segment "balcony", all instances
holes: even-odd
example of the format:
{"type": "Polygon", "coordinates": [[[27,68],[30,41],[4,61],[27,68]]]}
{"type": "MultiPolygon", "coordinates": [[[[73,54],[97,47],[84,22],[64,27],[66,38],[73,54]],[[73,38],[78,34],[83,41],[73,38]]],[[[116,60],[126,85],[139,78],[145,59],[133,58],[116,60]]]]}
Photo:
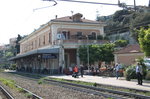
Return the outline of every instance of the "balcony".
{"type": "Polygon", "coordinates": [[[101,40],[103,37],[100,35],[97,35],[97,38],[96,35],[79,35],[75,34],[77,35],[62,36],[62,38],[60,38],[53,43],[56,45],[63,45],[67,48],[70,47],[75,47],[81,45],[86,45],[99,44],[103,44],[109,42],[106,40],[101,40]],[[102,38],[99,37],[101,36],[102,38]]]}
{"type": "Polygon", "coordinates": [[[86,45],[99,44],[103,44],[109,42],[106,40],[94,40],[83,37],[79,37],[79,38],[71,36],[73,37],[67,40],[56,40],[55,43],[57,45],[61,45],[59,44],[64,45],[86,45]]]}

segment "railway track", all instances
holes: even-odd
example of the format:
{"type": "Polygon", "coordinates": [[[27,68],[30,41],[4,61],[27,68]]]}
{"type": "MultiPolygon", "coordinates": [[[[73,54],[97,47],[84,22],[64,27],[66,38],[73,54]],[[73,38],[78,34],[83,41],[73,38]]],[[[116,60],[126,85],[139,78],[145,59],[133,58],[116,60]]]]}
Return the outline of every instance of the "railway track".
{"type": "MultiPolygon", "coordinates": [[[[128,92],[116,90],[109,89],[105,88],[97,87],[90,86],[77,84],[68,82],[61,81],[57,81],[52,79],[44,79],[43,81],[46,83],[55,85],[70,89],[75,90],[86,93],[90,94],[95,95],[103,96],[107,98],[118,99],[150,99],[150,96],[147,96],[139,94],[128,92]]],[[[28,76],[27,78],[24,74],[24,76],[18,75],[19,76],[23,77],[27,79],[37,80],[37,82],[39,78],[42,78],[40,77],[36,77],[38,76],[34,77],[32,75],[32,78],[28,76]]]]}
{"type": "Polygon", "coordinates": [[[120,99],[150,99],[150,96],[146,96],[133,93],[126,92],[122,91],[118,91],[104,88],[90,86],[84,85],[82,85],[71,83],[61,81],[51,80],[46,79],[47,83],[49,83],[61,86],[67,88],[76,90],[84,92],[95,95],[103,96],[107,98],[120,99]]]}
{"type": "MultiPolygon", "coordinates": [[[[0,85],[0,99],[16,99],[11,95],[10,95],[8,91],[3,87],[0,85]]],[[[22,86],[16,85],[15,84],[16,87],[22,89],[23,93],[29,93],[30,95],[31,96],[26,98],[33,99],[43,99],[43,98],[37,95],[26,89],[21,87],[22,86]]]]}
{"type": "Polygon", "coordinates": [[[0,85],[0,99],[14,99],[12,95],[10,95],[10,94],[5,88],[0,85]]]}
{"type": "Polygon", "coordinates": [[[43,98],[37,95],[26,89],[21,87],[22,86],[16,85],[16,87],[23,89],[24,93],[28,93],[31,94],[31,97],[28,98],[32,99],[43,99],[43,98]]]}

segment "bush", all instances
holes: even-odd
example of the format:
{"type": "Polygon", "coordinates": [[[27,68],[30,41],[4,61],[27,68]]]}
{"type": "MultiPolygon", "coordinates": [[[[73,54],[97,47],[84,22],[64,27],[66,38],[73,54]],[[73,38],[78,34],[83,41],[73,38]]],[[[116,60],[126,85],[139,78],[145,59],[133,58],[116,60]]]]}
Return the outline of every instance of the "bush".
{"type": "Polygon", "coordinates": [[[16,64],[12,64],[10,68],[12,70],[16,70],[16,64]]]}
{"type": "Polygon", "coordinates": [[[144,59],[145,58],[141,57],[137,59],[136,58],[136,62],[139,62],[142,67],[143,73],[143,78],[145,78],[147,73],[146,67],[144,63],[144,59]]]}
{"type": "Polygon", "coordinates": [[[124,74],[125,72],[124,76],[125,75],[126,80],[130,81],[131,79],[135,79],[136,77],[136,75],[135,66],[130,66],[125,70],[124,74]]]}
{"type": "Polygon", "coordinates": [[[97,38],[99,40],[103,40],[103,36],[102,35],[98,35],[97,38]]]}
{"type": "Polygon", "coordinates": [[[145,78],[146,80],[150,80],[150,71],[148,71],[145,78]]]}
{"type": "Polygon", "coordinates": [[[115,46],[118,47],[123,47],[127,46],[128,42],[127,40],[116,40],[115,42],[115,46]]]}

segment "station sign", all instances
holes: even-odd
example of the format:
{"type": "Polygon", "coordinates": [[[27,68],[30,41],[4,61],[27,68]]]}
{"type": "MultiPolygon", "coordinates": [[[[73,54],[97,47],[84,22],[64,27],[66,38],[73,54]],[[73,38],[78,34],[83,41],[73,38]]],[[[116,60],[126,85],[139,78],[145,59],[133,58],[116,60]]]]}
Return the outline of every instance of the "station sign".
{"type": "Polygon", "coordinates": [[[42,58],[45,59],[56,59],[57,57],[57,55],[55,54],[42,54],[42,58]]]}

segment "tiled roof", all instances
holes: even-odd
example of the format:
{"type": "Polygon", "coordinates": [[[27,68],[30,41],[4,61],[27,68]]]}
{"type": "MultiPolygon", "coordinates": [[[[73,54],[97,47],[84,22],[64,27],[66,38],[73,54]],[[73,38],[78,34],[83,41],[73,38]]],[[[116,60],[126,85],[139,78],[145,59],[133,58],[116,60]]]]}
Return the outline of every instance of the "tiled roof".
{"type": "MultiPolygon", "coordinates": [[[[74,22],[72,18],[72,16],[68,16],[64,17],[53,19],[50,21],[59,22],[74,22]]],[[[82,17],[81,22],[88,23],[96,23],[97,24],[101,22],[85,19],[84,17],[83,19],[82,17]]]]}
{"type": "Polygon", "coordinates": [[[140,44],[132,44],[134,45],[129,45],[118,51],[114,52],[115,54],[119,54],[132,53],[141,53],[141,49],[139,45],[140,44]]]}

